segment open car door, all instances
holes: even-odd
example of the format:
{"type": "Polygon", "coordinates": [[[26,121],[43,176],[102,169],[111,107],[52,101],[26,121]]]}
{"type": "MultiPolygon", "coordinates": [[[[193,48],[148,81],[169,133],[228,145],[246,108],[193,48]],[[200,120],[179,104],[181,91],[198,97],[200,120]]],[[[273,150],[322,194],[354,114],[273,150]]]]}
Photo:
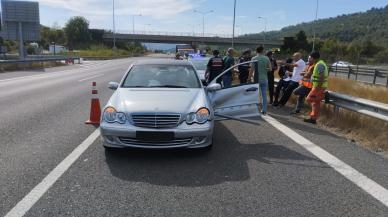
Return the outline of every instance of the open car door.
{"type": "MultiPolygon", "coordinates": [[[[248,63],[247,62],[236,65],[225,71],[218,76],[212,81],[210,83],[207,88],[207,93],[209,98],[212,103],[213,108],[215,112],[216,120],[231,119],[245,121],[243,118],[254,117],[260,116],[259,109],[259,84],[255,83],[239,84],[232,85],[232,87],[227,88],[223,88],[220,84],[216,83],[217,79],[221,77],[228,72],[233,69],[240,65],[248,63]]],[[[253,63],[257,61],[251,61],[249,63],[253,63]]]]}

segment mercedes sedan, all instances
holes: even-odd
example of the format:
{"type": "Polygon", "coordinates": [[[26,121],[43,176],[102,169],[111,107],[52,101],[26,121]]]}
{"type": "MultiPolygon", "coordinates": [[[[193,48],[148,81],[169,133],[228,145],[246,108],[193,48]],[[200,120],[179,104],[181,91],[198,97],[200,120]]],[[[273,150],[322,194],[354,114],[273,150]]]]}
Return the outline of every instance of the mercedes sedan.
{"type": "Polygon", "coordinates": [[[233,119],[237,120],[247,117],[258,116],[258,84],[249,84],[228,88],[224,88],[214,81],[204,88],[192,64],[188,61],[170,60],[148,60],[138,62],[132,65],[119,83],[109,82],[109,88],[115,90],[109,101],[103,110],[100,128],[102,140],[105,148],[122,148],[126,147],[156,149],[179,148],[208,148],[212,147],[214,123],[215,119],[233,119]]]}

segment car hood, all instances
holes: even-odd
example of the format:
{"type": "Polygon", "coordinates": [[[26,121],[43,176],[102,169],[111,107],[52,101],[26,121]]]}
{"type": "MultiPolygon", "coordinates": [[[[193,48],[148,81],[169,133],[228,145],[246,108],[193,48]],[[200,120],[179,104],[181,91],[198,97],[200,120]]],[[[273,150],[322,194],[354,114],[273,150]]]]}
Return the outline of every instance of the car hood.
{"type": "Polygon", "coordinates": [[[160,88],[119,88],[112,96],[107,105],[108,106],[112,106],[118,111],[128,113],[173,113],[186,114],[190,112],[195,112],[202,107],[209,107],[204,89],[199,88],[195,89],[160,88]]]}

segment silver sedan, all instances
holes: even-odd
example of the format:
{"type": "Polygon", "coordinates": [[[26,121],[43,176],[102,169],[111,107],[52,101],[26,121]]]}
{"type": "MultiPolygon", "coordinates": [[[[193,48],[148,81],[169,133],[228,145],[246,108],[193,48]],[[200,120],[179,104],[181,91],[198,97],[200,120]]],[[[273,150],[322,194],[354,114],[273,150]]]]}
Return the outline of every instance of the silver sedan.
{"type": "Polygon", "coordinates": [[[258,84],[250,84],[223,89],[219,83],[212,82],[204,89],[192,64],[187,61],[163,60],[150,60],[138,62],[132,65],[119,84],[111,81],[108,88],[116,90],[103,110],[100,128],[102,139],[106,148],[123,148],[127,147],[156,149],[179,148],[208,148],[212,147],[214,123],[215,119],[234,119],[239,120],[245,117],[258,116],[258,84]]]}

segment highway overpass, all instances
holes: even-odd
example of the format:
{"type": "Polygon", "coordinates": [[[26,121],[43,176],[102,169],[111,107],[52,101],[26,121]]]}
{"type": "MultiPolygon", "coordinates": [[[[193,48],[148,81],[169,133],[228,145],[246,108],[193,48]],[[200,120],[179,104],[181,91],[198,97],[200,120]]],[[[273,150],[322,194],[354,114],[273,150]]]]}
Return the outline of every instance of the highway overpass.
{"type": "MultiPolygon", "coordinates": [[[[115,33],[116,41],[121,42],[130,42],[153,43],[180,44],[191,44],[194,48],[201,44],[204,45],[231,45],[233,39],[229,37],[220,37],[214,36],[215,37],[210,37],[188,36],[190,35],[184,36],[171,35],[165,34],[166,35],[156,34],[123,34],[115,33]]],[[[250,47],[254,46],[263,45],[274,48],[279,48],[284,43],[280,40],[266,40],[266,41],[258,39],[235,38],[233,43],[237,46],[245,46],[250,47]]],[[[114,37],[113,33],[104,33],[104,41],[112,41],[114,37]]]]}

